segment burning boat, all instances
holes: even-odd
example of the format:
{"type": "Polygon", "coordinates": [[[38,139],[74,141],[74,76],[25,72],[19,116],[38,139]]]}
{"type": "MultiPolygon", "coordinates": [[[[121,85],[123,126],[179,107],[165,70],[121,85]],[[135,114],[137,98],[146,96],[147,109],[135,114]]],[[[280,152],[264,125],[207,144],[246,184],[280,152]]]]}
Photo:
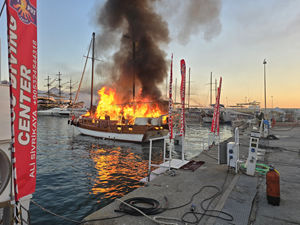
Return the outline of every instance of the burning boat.
{"type": "MultiPolygon", "coordinates": [[[[156,138],[166,136],[168,133],[168,126],[166,116],[152,117],[150,115],[144,114],[146,116],[140,117],[135,117],[129,113],[125,112],[127,110],[131,111],[135,107],[131,105],[130,107],[124,107],[127,109],[122,112],[122,107],[116,107],[116,114],[112,116],[106,111],[100,111],[100,114],[96,112],[94,115],[87,114],[71,120],[72,125],[76,126],[77,130],[82,134],[105,139],[109,139],[125,141],[134,142],[146,142],[153,138],[156,138]],[[117,110],[119,112],[117,115],[117,110]]],[[[137,111],[135,115],[139,115],[141,111],[137,111]]],[[[136,108],[139,110],[140,106],[136,108]]],[[[114,109],[114,106],[110,107],[114,109]]]]}
{"type": "MultiPolygon", "coordinates": [[[[155,101],[148,97],[142,97],[141,95],[142,89],[136,97],[133,89],[133,100],[129,102],[122,102],[118,97],[116,88],[109,88],[105,86],[98,91],[99,97],[99,101],[97,107],[93,107],[93,82],[92,82],[91,93],[91,104],[90,109],[87,114],[76,117],[73,115],[69,121],[70,124],[75,126],[81,134],[99,138],[116,140],[134,142],[146,142],[154,138],[162,137],[168,135],[169,130],[167,113],[168,114],[168,101],[155,101]]],[[[95,38],[95,33],[93,33],[93,38],[91,42],[91,46],[94,42],[95,38]]],[[[93,81],[93,70],[92,68],[92,81],[93,81]]],[[[94,62],[94,53],[92,59],[94,62]]],[[[77,93],[75,100],[76,101],[77,93]]]]}
{"type": "Polygon", "coordinates": [[[144,99],[144,102],[139,101],[133,102],[135,103],[130,102],[122,104],[116,104],[117,102],[115,96],[117,90],[109,89],[104,87],[98,92],[100,99],[97,108],[91,108],[88,113],[77,118],[73,117],[71,121],[72,125],[76,126],[77,130],[82,134],[105,139],[109,139],[133,142],[146,142],[150,139],[166,136],[169,132],[168,127],[168,119],[166,114],[162,114],[167,111],[159,108],[160,104],[154,102],[150,102],[144,99]]]}

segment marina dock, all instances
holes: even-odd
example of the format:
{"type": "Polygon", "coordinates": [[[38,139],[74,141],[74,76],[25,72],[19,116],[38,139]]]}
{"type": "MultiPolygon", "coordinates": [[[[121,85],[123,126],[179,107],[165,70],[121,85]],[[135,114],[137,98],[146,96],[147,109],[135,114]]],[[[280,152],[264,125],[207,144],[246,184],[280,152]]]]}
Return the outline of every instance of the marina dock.
{"type": "MultiPolygon", "coordinates": [[[[275,206],[268,204],[266,190],[266,175],[257,171],[254,176],[248,176],[242,166],[237,174],[225,164],[217,164],[218,147],[214,146],[191,160],[202,161],[205,163],[194,171],[178,169],[168,173],[164,173],[148,183],[101,209],[84,218],[83,224],[88,225],[104,224],[109,225],[121,224],[126,225],[141,224],[145,225],[158,224],[255,224],[300,224],[300,206],[299,202],[300,196],[300,169],[300,127],[292,127],[276,126],[270,133],[279,139],[270,138],[266,139],[261,138],[259,142],[257,164],[274,165],[280,174],[280,206],[275,206]],[[114,211],[119,209],[121,201],[137,197],[154,199],[159,203],[163,209],[160,214],[145,216],[136,216],[114,211]],[[194,212],[190,209],[195,205],[194,212]]],[[[240,151],[239,158],[241,164],[245,163],[248,156],[251,128],[247,128],[239,132],[240,151]]],[[[235,141],[233,136],[226,141],[229,142],[235,141]]]]}

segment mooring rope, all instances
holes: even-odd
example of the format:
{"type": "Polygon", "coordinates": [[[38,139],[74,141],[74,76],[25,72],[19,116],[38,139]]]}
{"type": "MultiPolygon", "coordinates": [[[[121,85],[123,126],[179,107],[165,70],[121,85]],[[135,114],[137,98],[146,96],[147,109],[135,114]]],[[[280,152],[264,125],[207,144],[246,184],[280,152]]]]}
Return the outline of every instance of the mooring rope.
{"type": "Polygon", "coordinates": [[[61,216],[50,211],[44,208],[31,199],[31,203],[32,202],[37,206],[43,210],[49,213],[62,219],[70,221],[75,223],[79,223],[79,224],[82,222],[74,220],[61,216]]]}

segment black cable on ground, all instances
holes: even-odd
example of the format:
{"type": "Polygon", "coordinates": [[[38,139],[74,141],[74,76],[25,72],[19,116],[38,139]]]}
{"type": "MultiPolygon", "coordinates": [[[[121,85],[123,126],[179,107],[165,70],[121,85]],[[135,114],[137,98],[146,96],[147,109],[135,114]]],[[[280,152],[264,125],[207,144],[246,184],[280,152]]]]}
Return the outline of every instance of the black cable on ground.
{"type": "Polygon", "coordinates": [[[193,224],[199,224],[203,217],[205,216],[218,218],[227,221],[233,221],[233,216],[228,213],[223,212],[218,210],[208,210],[208,209],[215,198],[220,195],[223,191],[224,186],[227,180],[229,172],[229,168],[228,166],[227,174],[225,179],[222,185],[221,190],[218,187],[209,185],[203,187],[197,192],[193,194],[189,202],[179,206],[171,208],[169,208],[169,203],[167,198],[165,197],[166,204],[163,209],[160,204],[157,200],[149,198],[140,197],[132,198],[123,201],[126,202],[119,205],[119,209],[115,210],[115,212],[121,212],[126,214],[116,217],[98,219],[83,221],[81,223],[97,221],[104,220],[119,218],[125,215],[142,216],[141,213],[133,209],[136,208],[142,212],[147,215],[154,215],[162,213],[167,210],[172,210],[181,208],[186,206],[192,203],[194,197],[200,193],[206,188],[214,188],[217,192],[217,193],[207,198],[200,202],[201,209],[205,212],[197,212],[195,211],[187,212],[181,217],[181,221],[186,223],[193,224]],[[193,215],[195,219],[194,221],[189,221],[184,218],[189,214],[193,215]],[[142,207],[137,204],[151,205],[149,207],[142,207]],[[206,208],[202,205],[209,200],[209,203],[206,208]],[[218,213],[220,215],[211,215],[214,213],[218,213]],[[132,208],[125,204],[129,204],[132,208]],[[200,215],[200,218],[197,216],[200,215]]]}
{"type": "MultiPolygon", "coordinates": [[[[136,198],[132,198],[125,200],[124,201],[124,202],[138,209],[147,215],[154,215],[159,214],[163,212],[167,209],[168,205],[168,201],[166,197],[165,198],[166,202],[166,206],[165,208],[161,208],[161,206],[159,202],[157,200],[149,198],[139,197],[134,197],[136,198]],[[151,207],[142,207],[137,204],[151,205],[149,206],[151,207]]],[[[115,212],[123,212],[130,215],[136,216],[140,216],[143,215],[139,212],[130,207],[123,203],[122,202],[119,206],[119,210],[115,210],[115,212]]]]}
{"type": "Polygon", "coordinates": [[[227,213],[221,211],[215,210],[208,210],[208,209],[210,205],[216,197],[220,195],[223,191],[224,186],[227,180],[228,174],[229,174],[229,170],[228,168],[226,177],[222,185],[221,190],[218,187],[209,185],[205,186],[204,186],[197,192],[193,194],[190,201],[189,202],[179,206],[171,208],[166,209],[168,210],[172,210],[181,208],[186,206],[192,203],[194,196],[195,196],[202,192],[203,189],[208,188],[213,188],[217,190],[218,192],[210,197],[205,199],[200,203],[201,207],[204,212],[199,212],[193,211],[185,213],[181,218],[182,222],[193,224],[197,224],[202,220],[203,216],[206,216],[219,218],[226,221],[233,221],[233,216],[227,213]],[[196,221],[188,221],[184,218],[191,213],[194,216],[195,220],[196,221]],[[211,200],[206,208],[203,205],[203,204],[208,201],[211,200]],[[209,214],[207,213],[216,213],[221,214],[217,216],[209,214]],[[221,216],[222,214],[228,217],[228,218],[221,216]],[[199,219],[197,216],[197,215],[201,215],[199,219]]]}

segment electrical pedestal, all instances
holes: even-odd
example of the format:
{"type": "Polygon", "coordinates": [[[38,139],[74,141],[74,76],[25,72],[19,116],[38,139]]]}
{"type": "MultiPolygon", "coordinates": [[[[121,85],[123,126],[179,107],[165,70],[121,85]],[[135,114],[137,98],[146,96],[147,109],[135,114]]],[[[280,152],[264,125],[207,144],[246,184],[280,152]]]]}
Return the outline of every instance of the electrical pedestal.
{"type": "Polygon", "coordinates": [[[256,163],[257,159],[257,155],[259,139],[261,136],[260,132],[256,131],[251,131],[250,143],[248,157],[246,165],[247,169],[247,174],[253,176],[255,175],[256,163]]]}
{"type": "Polygon", "coordinates": [[[235,133],[235,142],[229,142],[227,145],[227,165],[231,167],[235,168],[235,170],[236,174],[238,170],[239,154],[239,132],[238,128],[236,128],[235,133]]]}

